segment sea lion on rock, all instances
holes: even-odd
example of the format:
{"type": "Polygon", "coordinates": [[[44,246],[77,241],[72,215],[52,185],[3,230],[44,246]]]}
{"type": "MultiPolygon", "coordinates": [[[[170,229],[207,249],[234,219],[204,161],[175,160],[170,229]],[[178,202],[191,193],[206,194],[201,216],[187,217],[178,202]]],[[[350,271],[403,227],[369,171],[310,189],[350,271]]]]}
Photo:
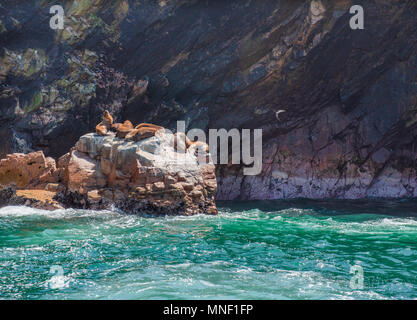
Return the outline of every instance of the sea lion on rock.
{"type": "Polygon", "coordinates": [[[109,111],[105,110],[103,114],[102,122],[99,123],[96,127],[96,132],[97,134],[102,136],[107,134],[107,133],[111,128],[113,124],[113,118],[110,114],[109,111]]]}
{"type": "Polygon", "coordinates": [[[149,124],[140,124],[134,129],[129,132],[125,137],[126,140],[131,141],[135,141],[135,142],[154,136],[157,131],[161,129],[163,129],[163,127],[155,125],[149,124]]]}
{"type": "Polygon", "coordinates": [[[122,127],[123,123],[114,123],[111,128],[111,131],[116,132],[117,132],[117,130],[121,125],[122,127]]]}
{"type": "Polygon", "coordinates": [[[181,132],[178,132],[174,134],[174,149],[177,153],[178,152],[184,153],[191,145],[192,141],[187,137],[185,133],[181,132]]]}
{"type": "Polygon", "coordinates": [[[117,133],[117,137],[120,138],[125,138],[128,133],[133,130],[133,125],[130,120],[126,120],[123,124],[117,126],[117,130],[116,128],[117,133]]]}
{"type": "Polygon", "coordinates": [[[139,129],[133,129],[125,136],[125,140],[130,141],[134,141],[134,136],[137,134],[138,130],[139,129]]]}
{"type": "Polygon", "coordinates": [[[197,151],[199,150],[203,150],[206,152],[204,153],[209,153],[209,145],[207,143],[200,141],[194,141],[196,142],[191,142],[191,143],[188,147],[188,149],[193,148],[197,151]]]}
{"type": "Polygon", "coordinates": [[[103,125],[100,124],[96,126],[96,133],[101,136],[102,136],[106,135],[108,131],[107,128],[103,125]]]}
{"type": "Polygon", "coordinates": [[[190,153],[197,157],[199,163],[206,163],[204,164],[210,163],[211,160],[209,154],[209,147],[207,143],[200,141],[194,141],[196,142],[191,142],[191,144],[187,150],[187,153],[190,153]]]}
{"type": "Polygon", "coordinates": [[[185,150],[187,150],[191,147],[196,148],[201,148],[201,150],[205,150],[206,153],[209,153],[209,147],[207,143],[200,141],[192,141],[188,138],[186,134],[182,132],[178,132],[174,134],[174,148],[176,151],[178,147],[179,150],[183,150],[183,147],[181,146],[181,142],[185,142],[185,150]]]}
{"type": "Polygon", "coordinates": [[[144,127],[151,128],[155,128],[156,130],[156,131],[160,129],[163,129],[163,127],[156,125],[148,123],[141,123],[135,127],[135,129],[146,128],[144,127]]]}
{"type": "Polygon", "coordinates": [[[188,138],[186,134],[182,132],[178,132],[174,134],[174,149],[176,152],[180,152],[184,153],[186,151],[191,148],[194,149],[194,153],[199,152],[197,151],[202,150],[206,153],[209,153],[209,147],[207,143],[200,141],[192,141],[188,138]]]}

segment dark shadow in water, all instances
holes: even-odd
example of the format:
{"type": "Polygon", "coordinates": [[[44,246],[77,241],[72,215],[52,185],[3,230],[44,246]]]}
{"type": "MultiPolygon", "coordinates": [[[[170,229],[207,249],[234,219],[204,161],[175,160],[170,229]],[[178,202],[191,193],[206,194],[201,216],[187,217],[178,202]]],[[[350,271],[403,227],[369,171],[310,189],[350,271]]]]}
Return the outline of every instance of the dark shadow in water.
{"type": "Polygon", "coordinates": [[[322,200],[300,199],[293,199],[289,200],[273,200],[251,201],[216,201],[218,207],[238,211],[254,209],[258,209],[267,212],[273,212],[292,208],[303,209],[311,209],[322,215],[330,215],[365,214],[376,214],[400,217],[417,217],[417,199],[374,199],[352,200],[322,200]]]}

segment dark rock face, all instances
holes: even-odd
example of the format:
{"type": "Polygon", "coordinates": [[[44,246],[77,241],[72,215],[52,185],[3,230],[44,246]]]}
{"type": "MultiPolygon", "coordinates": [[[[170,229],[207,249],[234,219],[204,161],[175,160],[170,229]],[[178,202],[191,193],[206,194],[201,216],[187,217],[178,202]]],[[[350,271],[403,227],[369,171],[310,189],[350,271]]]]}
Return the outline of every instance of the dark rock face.
{"type": "Polygon", "coordinates": [[[49,8],[56,3],[52,1],[9,1],[0,7],[0,134],[6,138],[0,149],[0,158],[8,153],[42,149],[47,156],[57,157],[67,152],[82,134],[92,131],[106,108],[116,116],[116,121],[130,119],[133,123],[150,122],[174,129],[176,120],[186,120],[187,128],[263,128],[263,170],[259,176],[243,176],[240,166],[218,166],[218,199],[262,199],[296,197],[322,197],[353,198],[371,196],[417,196],[416,174],[417,98],[417,58],[416,1],[374,0],[353,2],[346,0],[218,1],[214,3],[203,1],[78,0],[65,2],[66,29],[60,32],[49,29],[49,8]],[[361,4],[365,10],[365,30],[351,30],[349,26],[351,4],[361,4]],[[280,115],[281,121],[276,120],[275,111],[287,110],[280,115]]]}
{"type": "Polygon", "coordinates": [[[0,208],[9,204],[11,199],[14,199],[16,196],[16,190],[15,186],[8,186],[4,187],[0,187],[0,208]]]}

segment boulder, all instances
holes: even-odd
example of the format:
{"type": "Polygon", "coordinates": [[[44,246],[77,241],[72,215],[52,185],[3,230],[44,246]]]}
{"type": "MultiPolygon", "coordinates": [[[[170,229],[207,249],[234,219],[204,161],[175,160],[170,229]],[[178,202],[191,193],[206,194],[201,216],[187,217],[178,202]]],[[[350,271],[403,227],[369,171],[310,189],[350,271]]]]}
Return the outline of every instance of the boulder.
{"type": "Polygon", "coordinates": [[[179,214],[190,215],[200,213],[217,214],[214,198],[217,187],[215,168],[208,153],[206,157],[198,157],[192,149],[186,152],[176,152],[174,148],[174,136],[169,131],[160,130],[154,136],[136,142],[119,139],[113,132],[103,136],[92,133],[87,134],[81,137],[72,150],[58,161],[58,168],[66,189],[58,195],[58,199],[67,206],[94,209],[101,209],[115,207],[129,213],[165,214],[179,214]]]}
{"type": "Polygon", "coordinates": [[[27,154],[16,153],[7,155],[5,158],[0,160],[0,185],[5,186],[13,184],[20,189],[44,189],[48,183],[57,183],[59,178],[55,160],[49,157],[45,157],[42,151],[38,151],[27,154]]]}
{"type": "Polygon", "coordinates": [[[52,211],[59,209],[64,209],[64,207],[54,199],[56,193],[54,192],[42,190],[16,190],[16,186],[12,184],[4,187],[0,187],[0,207],[7,206],[20,206],[22,205],[39,209],[47,210],[52,211]]]}

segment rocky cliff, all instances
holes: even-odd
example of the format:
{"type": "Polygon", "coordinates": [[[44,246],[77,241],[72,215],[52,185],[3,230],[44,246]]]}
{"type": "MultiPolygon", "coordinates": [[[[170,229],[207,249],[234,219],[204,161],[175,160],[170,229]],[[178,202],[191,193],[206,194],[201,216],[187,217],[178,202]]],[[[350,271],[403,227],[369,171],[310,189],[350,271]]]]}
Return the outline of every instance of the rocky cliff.
{"type": "Polygon", "coordinates": [[[0,132],[3,143],[0,147],[0,154],[43,150],[46,156],[60,157],[84,134],[93,130],[104,109],[109,109],[117,120],[129,119],[135,122],[151,122],[173,129],[177,120],[185,120],[188,128],[240,128],[263,129],[263,170],[259,176],[243,176],[241,166],[217,166],[218,199],[264,199],[298,197],[324,198],[354,198],[372,196],[398,197],[417,196],[416,179],[417,91],[417,2],[413,0],[362,0],[353,2],[348,0],[215,1],[155,0],[91,0],[63,1],[66,17],[64,30],[51,30],[49,9],[55,1],[0,1],[0,132]],[[352,30],[349,26],[349,7],[360,3],[365,9],[365,30],[352,30]],[[286,110],[277,121],[275,115],[277,110],[286,110]]]}

